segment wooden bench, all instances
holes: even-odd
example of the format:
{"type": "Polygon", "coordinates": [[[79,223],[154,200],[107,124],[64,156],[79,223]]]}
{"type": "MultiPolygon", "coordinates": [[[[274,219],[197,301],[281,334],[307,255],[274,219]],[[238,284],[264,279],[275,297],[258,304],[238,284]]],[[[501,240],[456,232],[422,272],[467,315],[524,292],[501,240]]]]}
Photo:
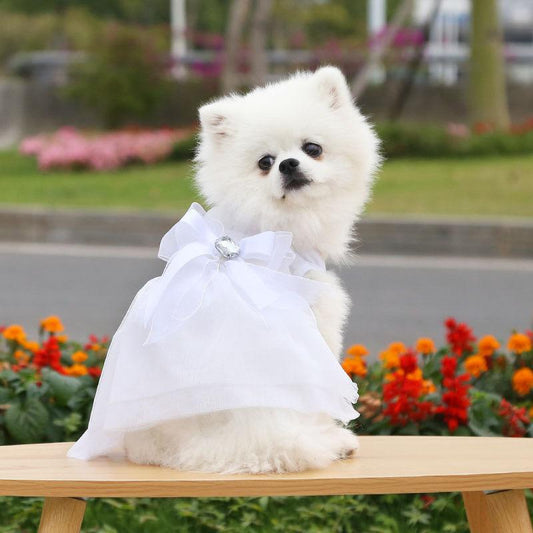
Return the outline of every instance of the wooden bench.
{"type": "Polygon", "coordinates": [[[70,444],[66,443],[8,446],[0,447],[0,495],[45,497],[39,533],[71,533],[79,531],[85,510],[84,498],[113,497],[188,497],[368,494],[447,492],[462,491],[471,531],[475,533],[533,533],[523,490],[533,486],[533,439],[480,438],[470,437],[404,437],[378,436],[360,438],[361,448],[355,458],[335,463],[327,469],[286,475],[219,475],[177,471],[156,467],[135,465],[127,462],[104,459],[88,462],[66,458],[65,454],[70,444]]]}

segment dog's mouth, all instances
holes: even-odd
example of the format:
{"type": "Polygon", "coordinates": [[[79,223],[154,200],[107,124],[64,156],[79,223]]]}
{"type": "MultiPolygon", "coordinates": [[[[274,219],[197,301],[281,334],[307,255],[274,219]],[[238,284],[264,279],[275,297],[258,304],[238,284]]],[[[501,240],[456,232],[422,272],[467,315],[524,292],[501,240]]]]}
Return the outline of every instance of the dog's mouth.
{"type": "Polygon", "coordinates": [[[288,192],[298,190],[310,185],[313,182],[302,172],[298,171],[290,174],[282,174],[282,184],[283,192],[282,199],[285,199],[288,192]]]}

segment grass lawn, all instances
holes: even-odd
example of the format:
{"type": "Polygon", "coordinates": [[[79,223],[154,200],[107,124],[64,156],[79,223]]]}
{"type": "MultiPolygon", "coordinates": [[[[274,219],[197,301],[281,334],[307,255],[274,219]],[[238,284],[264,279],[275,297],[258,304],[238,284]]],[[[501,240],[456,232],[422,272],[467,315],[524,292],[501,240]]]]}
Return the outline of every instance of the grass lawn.
{"type": "Polygon", "coordinates": [[[438,215],[533,217],[533,154],[529,155],[459,159],[414,159],[396,160],[386,163],[375,185],[373,200],[369,206],[369,213],[381,213],[403,215],[413,214],[438,215]]]}
{"type": "MultiPolygon", "coordinates": [[[[372,214],[414,215],[506,216],[525,217],[533,216],[533,155],[500,157],[461,159],[414,159],[394,160],[386,163],[375,186],[373,200],[367,211],[372,214]]],[[[188,163],[164,163],[148,167],[137,166],[114,172],[39,172],[33,160],[11,152],[0,152],[0,204],[24,204],[55,207],[122,208],[172,211],[185,209],[196,196],[191,178],[192,170],[188,163]]]]}
{"type": "Polygon", "coordinates": [[[190,165],[186,163],[165,163],[149,166],[134,166],[116,171],[94,172],[55,171],[45,172],[39,171],[33,159],[11,152],[0,152],[0,204],[27,204],[51,207],[118,208],[182,211],[188,207],[193,199],[197,198],[191,177],[192,173],[190,165]]]}

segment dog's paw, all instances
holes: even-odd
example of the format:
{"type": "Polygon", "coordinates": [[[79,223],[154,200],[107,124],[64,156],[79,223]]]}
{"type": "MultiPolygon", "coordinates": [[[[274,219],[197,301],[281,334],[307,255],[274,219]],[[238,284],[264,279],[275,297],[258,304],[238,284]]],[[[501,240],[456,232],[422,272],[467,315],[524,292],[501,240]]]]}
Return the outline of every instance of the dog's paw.
{"type": "Polygon", "coordinates": [[[342,428],[337,428],[338,436],[338,450],[337,455],[338,459],[346,459],[355,456],[356,452],[359,447],[359,442],[357,436],[349,430],[342,428]]]}

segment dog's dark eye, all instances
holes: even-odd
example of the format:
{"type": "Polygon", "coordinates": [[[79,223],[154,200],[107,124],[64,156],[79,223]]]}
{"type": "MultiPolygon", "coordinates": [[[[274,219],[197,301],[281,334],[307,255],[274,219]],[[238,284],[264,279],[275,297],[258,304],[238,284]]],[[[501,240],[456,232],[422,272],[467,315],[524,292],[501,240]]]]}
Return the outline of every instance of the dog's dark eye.
{"type": "Polygon", "coordinates": [[[275,159],[273,156],[269,155],[264,155],[258,162],[258,166],[261,170],[266,171],[270,170],[274,163],[275,159]]]}
{"type": "Polygon", "coordinates": [[[302,150],[308,155],[315,158],[321,155],[322,153],[322,147],[318,144],[310,142],[307,142],[302,146],[302,150]]]}

